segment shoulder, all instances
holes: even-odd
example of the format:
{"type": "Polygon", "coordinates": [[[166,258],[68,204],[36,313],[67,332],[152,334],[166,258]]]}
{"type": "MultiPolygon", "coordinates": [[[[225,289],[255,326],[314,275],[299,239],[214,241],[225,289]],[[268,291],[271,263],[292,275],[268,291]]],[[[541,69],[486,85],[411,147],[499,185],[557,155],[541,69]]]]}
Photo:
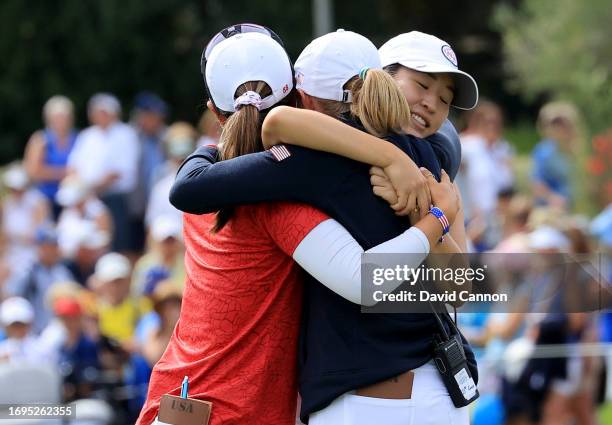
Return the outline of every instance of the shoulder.
{"type": "Polygon", "coordinates": [[[28,141],[28,146],[40,146],[42,147],[47,145],[48,141],[44,130],[42,129],[35,131],[30,137],[28,141]]]}
{"type": "Polygon", "coordinates": [[[118,122],[113,125],[112,130],[115,133],[119,134],[124,137],[128,139],[136,141],[138,138],[138,134],[134,128],[127,124],[123,122],[118,122]]]}
{"type": "Polygon", "coordinates": [[[308,204],[295,202],[270,202],[268,203],[263,203],[255,205],[252,211],[256,214],[257,217],[261,219],[281,217],[288,221],[297,220],[301,218],[306,218],[319,215],[325,215],[320,210],[308,204]]]}
{"type": "Polygon", "coordinates": [[[256,212],[255,220],[264,228],[268,234],[284,252],[291,255],[300,242],[319,224],[329,218],[325,213],[311,206],[306,204],[286,202],[276,202],[258,205],[259,211],[256,212]]]}

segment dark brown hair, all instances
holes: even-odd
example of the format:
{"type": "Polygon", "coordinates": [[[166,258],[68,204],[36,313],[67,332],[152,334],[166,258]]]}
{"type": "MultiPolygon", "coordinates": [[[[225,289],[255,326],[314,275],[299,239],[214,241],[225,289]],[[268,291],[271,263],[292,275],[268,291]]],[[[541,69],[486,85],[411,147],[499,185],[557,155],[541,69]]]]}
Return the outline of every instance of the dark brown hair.
{"type": "MultiPolygon", "coordinates": [[[[235,112],[228,115],[228,119],[223,126],[219,144],[219,155],[222,160],[230,159],[247,154],[262,151],[263,147],[261,140],[261,126],[266,113],[260,111],[253,105],[243,105],[235,112]]],[[[264,98],[272,94],[271,88],[264,81],[253,81],[245,83],[238,87],[233,97],[236,98],[248,91],[254,91],[264,98]]],[[[216,222],[212,230],[214,232],[220,231],[230,219],[234,213],[234,208],[223,208],[216,214],[216,222]]]]}

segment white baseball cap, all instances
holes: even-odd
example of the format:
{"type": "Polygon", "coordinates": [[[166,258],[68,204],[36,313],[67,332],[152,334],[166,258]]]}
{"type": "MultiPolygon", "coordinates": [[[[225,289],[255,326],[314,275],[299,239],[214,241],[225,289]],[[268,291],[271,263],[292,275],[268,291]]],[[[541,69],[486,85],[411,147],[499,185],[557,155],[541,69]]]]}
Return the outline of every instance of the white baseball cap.
{"type": "Polygon", "coordinates": [[[474,79],[468,74],[458,69],[458,63],[456,55],[450,45],[437,37],[417,31],[410,32],[401,34],[391,39],[382,45],[379,50],[380,57],[383,67],[396,63],[414,70],[427,73],[453,73],[455,84],[455,93],[451,105],[459,109],[469,110],[475,107],[478,101],[478,87],[474,79]]]}
{"type": "Polygon", "coordinates": [[[372,42],[365,37],[354,32],[340,29],[336,31],[317,38],[307,45],[299,56],[295,63],[296,81],[296,88],[300,89],[312,96],[324,99],[346,102],[351,100],[350,91],[344,89],[345,83],[365,68],[382,69],[381,61],[376,48],[372,42]]]}
{"type": "Polygon", "coordinates": [[[34,310],[30,302],[21,297],[11,297],[4,300],[0,306],[0,320],[5,327],[18,322],[28,324],[34,320],[34,310]]]}
{"type": "Polygon", "coordinates": [[[528,236],[528,244],[531,249],[539,250],[540,249],[556,249],[560,251],[567,251],[570,246],[570,241],[561,231],[549,226],[543,226],[531,232],[528,236]]]}
{"type": "Polygon", "coordinates": [[[181,239],[182,233],[182,223],[180,219],[173,215],[162,215],[157,217],[156,217],[151,226],[151,236],[155,241],[160,242],[172,237],[176,239],[181,239]]]}
{"type": "Polygon", "coordinates": [[[62,207],[71,207],[86,199],[90,192],[90,189],[84,181],[75,176],[68,176],[61,181],[58,192],[56,194],[56,200],[62,207]]]}
{"type": "Polygon", "coordinates": [[[239,86],[250,81],[262,81],[268,84],[272,91],[272,95],[262,98],[259,110],[267,109],[278,103],[290,93],[293,87],[293,79],[290,59],[283,47],[278,42],[268,35],[254,32],[247,32],[234,35],[225,39],[214,46],[206,61],[205,78],[209,93],[216,107],[224,112],[234,112],[235,93],[239,86]]]}
{"type": "Polygon", "coordinates": [[[16,190],[23,190],[27,187],[29,183],[29,179],[27,174],[24,168],[20,165],[11,165],[5,173],[4,172],[3,179],[4,183],[8,188],[16,190]]]}
{"type": "Polygon", "coordinates": [[[126,278],[130,277],[131,269],[131,265],[128,258],[118,253],[108,253],[101,257],[96,263],[94,275],[100,284],[113,281],[117,279],[126,278]]]}

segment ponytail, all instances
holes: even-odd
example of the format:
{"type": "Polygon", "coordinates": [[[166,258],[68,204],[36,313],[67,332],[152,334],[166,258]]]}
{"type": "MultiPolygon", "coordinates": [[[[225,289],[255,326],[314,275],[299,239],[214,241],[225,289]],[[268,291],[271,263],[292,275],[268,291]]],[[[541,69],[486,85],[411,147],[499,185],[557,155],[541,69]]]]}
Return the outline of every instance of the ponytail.
{"type": "MultiPolygon", "coordinates": [[[[254,104],[243,105],[235,112],[230,115],[223,126],[219,144],[219,153],[221,160],[231,159],[243,155],[256,152],[263,151],[263,145],[261,139],[261,127],[265,114],[259,111],[254,104]]],[[[270,87],[264,81],[253,81],[242,84],[236,91],[234,97],[236,98],[248,91],[253,91],[259,94],[263,98],[269,96],[272,92],[270,87]]],[[[234,208],[222,208],[216,215],[216,222],[212,230],[215,233],[221,230],[233,215],[234,208]]]]}
{"type": "Polygon", "coordinates": [[[394,80],[389,74],[380,69],[370,69],[361,71],[360,75],[366,78],[355,77],[346,84],[352,95],[352,102],[350,108],[351,113],[360,120],[367,131],[371,134],[380,137],[393,133],[401,133],[402,127],[410,123],[410,109],[407,101],[394,80]]]}
{"type": "Polygon", "coordinates": [[[383,137],[393,133],[403,133],[402,128],[410,123],[411,118],[409,105],[394,79],[386,72],[380,69],[369,69],[360,71],[360,76],[356,76],[345,82],[344,89],[351,92],[352,101],[350,104],[334,100],[323,99],[311,96],[315,101],[320,112],[340,119],[344,113],[350,112],[353,117],[360,120],[367,132],[378,137],[383,137]]]}

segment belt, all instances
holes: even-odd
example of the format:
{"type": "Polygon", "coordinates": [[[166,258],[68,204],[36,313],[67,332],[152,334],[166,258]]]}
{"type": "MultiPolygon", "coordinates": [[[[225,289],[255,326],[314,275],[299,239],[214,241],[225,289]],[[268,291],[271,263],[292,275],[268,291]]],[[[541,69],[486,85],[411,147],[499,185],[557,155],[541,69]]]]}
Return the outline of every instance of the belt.
{"type": "Polygon", "coordinates": [[[386,399],[411,399],[414,376],[414,371],[408,371],[390,379],[373,384],[356,390],[355,394],[361,396],[386,399]]]}

